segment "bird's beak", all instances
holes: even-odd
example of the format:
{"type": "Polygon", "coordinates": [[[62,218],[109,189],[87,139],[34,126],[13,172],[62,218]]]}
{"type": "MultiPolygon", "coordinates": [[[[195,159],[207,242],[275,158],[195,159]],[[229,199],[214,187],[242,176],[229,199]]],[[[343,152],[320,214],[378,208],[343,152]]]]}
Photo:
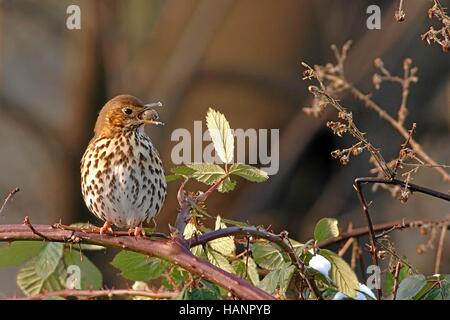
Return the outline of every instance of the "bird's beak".
{"type": "Polygon", "coordinates": [[[159,121],[159,116],[157,112],[152,108],[157,107],[161,107],[163,103],[159,102],[154,103],[146,104],[143,106],[145,107],[143,111],[139,114],[139,118],[143,123],[147,124],[160,125],[164,125],[164,123],[159,121]]]}

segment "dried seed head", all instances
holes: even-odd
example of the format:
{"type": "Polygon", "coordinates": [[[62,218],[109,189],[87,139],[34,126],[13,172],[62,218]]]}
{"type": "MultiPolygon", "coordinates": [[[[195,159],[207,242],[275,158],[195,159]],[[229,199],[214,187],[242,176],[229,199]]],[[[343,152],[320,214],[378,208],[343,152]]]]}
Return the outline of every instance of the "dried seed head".
{"type": "Polygon", "coordinates": [[[403,189],[400,195],[400,199],[399,199],[403,204],[407,202],[409,198],[410,194],[410,191],[407,189],[403,189]]]}
{"type": "Polygon", "coordinates": [[[352,154],[353,156],[357,156],[361,154],[363,150],[363,149],[364,148],[358,147],[352,149],[352,154]]]}
{"type": "Polygon", "coordinates": [[[340,163],[343,165],[347,165],[349,161],[349,157],[347,155],[343,155],[340,159],[340,163]]]}

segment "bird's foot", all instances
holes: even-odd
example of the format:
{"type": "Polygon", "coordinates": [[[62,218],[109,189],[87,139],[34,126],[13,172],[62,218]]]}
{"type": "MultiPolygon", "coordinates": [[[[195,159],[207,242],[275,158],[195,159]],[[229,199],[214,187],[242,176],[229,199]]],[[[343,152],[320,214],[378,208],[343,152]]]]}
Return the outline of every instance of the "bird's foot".
{"type": "Polygon", "coordinates": [[[137,227],[133,228],[129,228],[128,233],[130,236],[133,235],[136,237],[139,236],[146,236],[144,228],[140,227],[137,227]]]}
{"type": "Polygon", "coordinates": [[[105,222],[103,226],[100,228],[98,228],[98,232],[101,234],[108,234],[113,235],[114,233],[111,226],[108,222],[105,222]]]}

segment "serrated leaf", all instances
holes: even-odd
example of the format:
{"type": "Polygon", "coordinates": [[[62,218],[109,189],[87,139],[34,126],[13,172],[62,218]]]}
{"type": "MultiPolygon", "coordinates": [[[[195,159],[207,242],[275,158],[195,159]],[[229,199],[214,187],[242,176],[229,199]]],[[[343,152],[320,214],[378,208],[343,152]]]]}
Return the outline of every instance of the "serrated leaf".
{"type": "MultiPolygon", "coordinates": [[[[193,237],[193,236],[197,234],[201,234],[201,232],[197,229],[195,225],[191,223],[187,223],[183,233],[183,235],[185,239],[189,239],[193,237]]],[[[206,255],[202,246],[200,245],[196,245],[198,246],[195,246],[190,249],[192,253],[196,256],[201,257],[206,257],[206,255]]]]}
{"type": "Polygon", "coordinates": [[[284,263],[281,269],[273,270],[266,275],[260,283],[259,287],[264,290],[270,294],[273,294],[277,288],[279,288],[279,292],[283,297],[287,290],[292,277],[295,270],[295,266],[290,263],[284,263]]]}
{"type": "Polygon", "coordinates": [[[236,274],[240,277],[251,281],[254,285],[258,286],[260,282],[259,275],[257,271],[257,266],[254,260],[250,257],[244,257],[244,258],[233,261],[232,265],[234,269],[236,274]],[[248,260],[248,265],[247,262],[247,258],[248,260]],[[246,271],[247,268],[247,273],[246,271]]]}
{"type": "Polygon", "coordinates": [[[222,177],[225,173],[224,169],[218,165],[214,164],[204,163],[193,163],[185,165],[189,168],[193,169],[194,171],[191,176],[198,181],[206,184],[211,185],[215,183],[218,179],[222,177]]]}
{"type": "Polygon", "coordinates": [[[400,300],[409,300],[411,299],[427,284],[426,279],[424,275],[418,274],[420,275],[413,275],[406,278],[399,284],[397,292],[397,299],[400,300]]]}
{"type": "Polygon", "coordinates": [[[40,277],[44,279],[54,272],[60,261],[63,255],[64,245],[63,243],[51,242],[46,244],[45,248],[42,249],[37,258],[35,265],[35,271],[40,277]]]}
{"type": "Polygon", "coordinates": [[[206,118],[207,126],[215,149],[217,154],[223,163],[227,163],[228,164],[232,162],[234,154],[234,137],[232,131],[228,122],[223,114],[210,108],[208,111],[206,118]]]}
{"type": "Polygon", "coordinates": [[[285,261],[283,256],[279,249],[270,243],[256,243],[251,246],[252,254],[255,261],[260,267],[269,270],[273,270],[280,269],[284,265],[285,261]]]}
{"type": "Polygon", "coordinates": [[[178,166],[171,168],[171,172],[175,175],[179,177],[191,177],[192,175],[196,170],[192,168],[185,166],[178,166]]]}
{"type": "Polygon", "coordinates": [[[314,239],[319,242],[327,240],[327,239],[339,236],[338,222],[336,219],[332,218],[322,218],[316,225],[314,231],[314,239]]]}
{"type": "Polygon", "coordinates": [[[36,295],[43,291],[55,291],[64,289],[64,277],[65,271],[63,266],[60,262],[53,272],[44,278],[39,275],[36,270],[36,264],[37,257],[27,263],[23,268],[21,268],[17,274],[17,283],[20,289],[28,296],[36,295]]]}
{"type": "MultiPolygon", "coordinates": [[[[216,239],[211,241],[208,243],[211,248],[225,256],[229,256],[235,253],[236,247],[234,241],[234,237],[230,236],[229,237],[225,237],[216,239]]],[[[227,227],[222,221],[220,216],[217,216],[215,224],[215,230],[217,230],[222,229],[227,227]]]]}
{"type": "Polygon", "coordinates": [[[167,262],[155,257],[149,257],[143,254],[138,253],[130,251],[123,250],[117,254],[111,263],[115,267],[121,271],[121,275],[127,279],[137,281],[148,281],[159,277],[166,269],[170,265],[167,262]]]}
{"type": "Polygon", "coordinates": [[[224,193],[229,192],[234,190],[236,186],[236,181],[230,179],[230,177],[226,177],[219,185],[217,189],[219,192],[224,193]]]}
{"type": "Polygon", "coordinates": [[[359,283],[357,278],[354,272],[350,266],[339,256],[335,253],[331,251],[326,249],[320,250],[320,255],[326,258],[331,264],[331,269],[329,273],[331,279],[336,285],[339,291],[348,296],[353,298],[359,293],[355,290],[359,290],[359,283]]]}
{"type": "Polygon", "coordinates": [[[253,166],[241,163],[235,163],[230,167],[229,172],[230,174],[239,176],[246,179],[247,180],[253,182],[263,182],[267,180],[268,176],[266,172],[253,166]]]}
{"type": "Polygon", "coordinates": [[[208,250],[207,253],[207,257],[209,262],[215,266],[216,266],[230,273],[235,273],[235,271],[229,262],[228,259],[218,252],[214,250],[208,250]]]}
{"type": "Polygon", "coordinates": [[[80,252],[73,250],[65,250],[64,255],[64,260],[67,267],[74,266],[78,266],[80,273],[80,285],[81,289],[100,289],[102,286],[102,279],[103,279],[101,271],[85,256],[81,256],[80,252]]]}
{"type": "Polygon", "coordinates": [[[46,244],[41,241],[15,241],[9,244],[2,244],[0,247],[0,267],[8,267],[20,264],[38,255],[40,251],[44,248],[46,244]]]}

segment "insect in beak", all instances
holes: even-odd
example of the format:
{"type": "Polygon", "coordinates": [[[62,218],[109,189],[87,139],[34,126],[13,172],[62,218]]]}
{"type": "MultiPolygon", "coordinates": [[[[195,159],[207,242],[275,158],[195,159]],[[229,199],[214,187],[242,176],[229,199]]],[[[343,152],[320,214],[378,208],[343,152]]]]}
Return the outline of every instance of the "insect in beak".
{"type": "Polygon", "coordinates": [[[155,110],[151,108],[157,107],[161,107],[163,103],[159,102],[155,102],[157,103],[144,104],[145,109],[139,114],[138,118],[146,124],[163,125],[164,125],[164,123],[159,121],[159,116],[156,110],[155,110]]]}

